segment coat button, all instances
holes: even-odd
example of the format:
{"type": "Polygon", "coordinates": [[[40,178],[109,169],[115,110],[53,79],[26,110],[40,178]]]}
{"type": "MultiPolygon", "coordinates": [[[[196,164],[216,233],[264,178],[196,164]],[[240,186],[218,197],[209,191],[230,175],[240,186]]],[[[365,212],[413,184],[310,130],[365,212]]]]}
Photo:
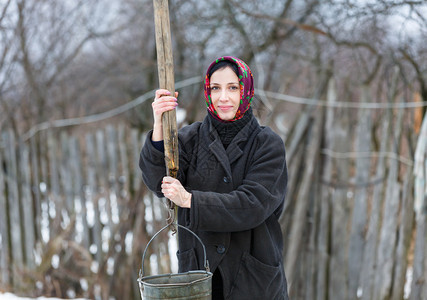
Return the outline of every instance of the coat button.
{"type": "Polygon", "coordinates": [[[222,254],[224,254],[226,249],[224,245],[220,245],[218,246],[217,247],[217,253],[222,254]]]}
{"type": "Polygon", "coordinates": [[[223,179],[223,180],[225,183],[229,183],[230,181],[230,180],[226,175],[223,179]]]}

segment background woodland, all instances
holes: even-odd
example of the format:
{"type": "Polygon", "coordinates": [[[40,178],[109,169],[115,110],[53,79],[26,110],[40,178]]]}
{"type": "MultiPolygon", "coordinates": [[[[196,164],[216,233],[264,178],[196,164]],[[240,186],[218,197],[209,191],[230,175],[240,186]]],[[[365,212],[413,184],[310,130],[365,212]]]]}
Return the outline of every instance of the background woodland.
{"type": "MultiPolygon", "coordinates": [[[[178,126],[201,120],[206,113],[202,82],[205,70],[212,60],[223,55],[237,56],[246,61],[254,73],[256,89],[255,112],[261,123],[272,127],[285,141],[289,171],[287,203],[281,221],[285,244],[285,265],[292,299],[427,299],[427,226],[426,176],[427,122],[424,117],[427,98],[427,7],[426,1],[380,0],[284,0],[244,1],[181,0],[169,1],[176,83],[179,93],[178,126]]],[[[142,182],[138,168],[138,155],[152,122],[151,100],[158,85],[152,0],[0,0],[0,188],[0,290],[30,296],[85,297],[93,299],[139,299],[138,277],[142,252],[151,236],[164,225],[167,215],[163,202],[149,193],[142,182]]],[[[174,272],[174,237],[164,233],[150,250],[147,267],[153,274],[174,272]]]]}

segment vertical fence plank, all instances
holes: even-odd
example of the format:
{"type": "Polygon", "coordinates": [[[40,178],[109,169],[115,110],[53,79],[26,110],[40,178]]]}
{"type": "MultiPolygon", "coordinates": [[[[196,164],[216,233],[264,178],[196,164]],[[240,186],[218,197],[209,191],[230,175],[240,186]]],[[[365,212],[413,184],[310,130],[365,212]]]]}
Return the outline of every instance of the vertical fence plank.
{"type": "Polygon", "coordinates": [[[119,212],[120,210],[119,217],[120,219],[127,220],[129,215],[129,212],[127,208],[129,204],[128,201],[129,197],[128,193],[129,189],[129,180],[130,174],[128,158],[127,151],[127,145],[125,133],[125,129],[124,125],[120,125],[118,131],[118,142],[120,163],[121,169],[118,180],[119,184],[118,194],[119,198],[119,212]]]}
{"type": "MultiPolygon", "coordinates": [[[[99,175],[100,197],[103,201],[103,207],[99,207],[100,211],[104,212],[108,218],[106,223],[110,229],[113,228],[112,218],[111,211],[109,204],[109,191],[108,187],[109,177],[107,157],[105,150],[105,136],[103,131],[99,130],[96,133],[96,142],[98,162],[97,167],[97,172],[99,175]]],[[[99,216],[102,218],[102,215],[99,216]]]]}
{"type": "MultiPolygon", "coordinates": [[[[368,300],[372,299],[374,280],[377,263],[377,249],[379,232],[382,207],[383,203],[384,183],[374,185],[372,196],[372,205],[366,237],[365,247],[362,265],[362,272],[363,276],[361,277],[362,295],[362,300],[368,300]]],[[[382,121],[381,129],[379,133],[380,141],[380,147],[379,149],[380,153],[385,153],[390,139],[391,126],[389,126],[392,122],[392,111],[387,109],[385,118],[382,121]]],[[[375,175],[375,180],[381,180],[386,176],[385,157],[383,156],[379,156],[377,161],[375,175]]]]}
{"type": "MultiPolygon", "coordinates": [[[[331,232],[329,276],[328,294],[330,299],[347,299],[348,282],[347,279],[348,253],[348,234],[347,230],[348,226],[349,210],[349,190],[338,186],[334,190],[332,196],[331,225],[331,232]]],[[[349,152],[351,143],[349,116],[347,112],[337,110],[335,125],[333,129],[334,141],[334,151],[341,153],[349,152]]],[[[338,182],[347,185],[349,180],[350,166],[348,159],[337,159],[334,161],[335,177],[338,182]]]]}
{"type": "MultiPolygon", "coordinates": [[[[374,280],[376,265],[377,250],[381,213],[381,209],[383,201],[383,194],[384,184],[378,184],[374,186],[372,201],[372,205],[366,237],[365,247],[361,273],[364,275],[361,277],[362,293],[362,299],[367,300],[373,299],[372,298],[374,280]]],[[[377,163],[375,177],[377,179],[382,179],[385,175],[385,160],[384,156],[379,156],[377,163]]],[[[384,137],[381,140],[380,152],[385,152],[385,145],[388,140],[388,134],[380,134],[384,137]]],[[[384,121],[381,132],[387,132],[387,123],[384,121]]]]}
{"type": "Polygon", "coordinates": [[[306,246],[304,250],[304,259],[301,260],[306,264],[305,271],[305,279],[304,283],[306,287],[304,296],[306,300],[312,300],[316,298],[317,291],[316,288],[316,279],[318,269],[317,252],[317,237],[319,232],[321,202],[320,189],[321,189],[319,177],[320,177],[320,164],[316,163],[314,173],[313,172],[312,184],[310,188],[310,201],[308,209],[307,224],[306,228],[307,234],[306,246]]]}
{"type": "MultiPolygon", "coordinates": [[[[117,138],[117,134],[116,130],[112,125],[108,125],[106,129],[107,138],[106,141],[108,167],[109,181],[109,209],[111,210],[113,219],[113,223],[118,222],[117,215],[120,215],[120,211],[118,211],[118,186],[117,181],[118,175],[117,138]]],[[[110,228],[113,229],[114,227],[110,228]]]]}
{"type": "MultiPolygon", "coordinates": [[[[359,186],[355,191],[351,222],[351,228],[349,250],[349,271],[348,275],[349,279],[348,299],[353,299],[357,297],[357,292],[359,285],[359,281],[361,266],[361,262],[363,258],[364,243],[365,237],[364,235],[366,226],[367,214],[367,186],[359,186]]],[[[371,151],[371,111],[368,109],[359,109],[359,114],[356,134],[355,151],[361,153],[367,153],[371,151]]],[[[356,186],[360,184],[366,184],[370,177],[370,158],[365,158],[361,157],[356,160],[356,172],[355,177],[356,186]]],[[[369,97],[370,91],[368,86],[362,86],[362,102],[370,102],[369,97]]]]}
{"type": "Polygon", "coordinates": [[[88,227],[87,214],[86,199],[84,191],[84,179],[82,167],[82,156],[80,150],[78,141],[75,137],[71,137],[69,140],[70,157],[69,158],[71,168],[70,172],[74,182],[73,187],[73,194],[76,200],[80,202],[79,222],[81,222],[82,231],[80,234],[82,235],[82,239],[81,244],[87,249],[89,249],[89,231],[88,227]]]}
{"type": "MultiPolygon", "coordinates": [[[[300,178],[303,168],[305,154],[302,150],[300,151],[296,151],[292,161],[289,161],[287,156],[288,168],[288,173],[293,175],[289,177],[288,185],[287,190],[287,196],[285,200],[284,209],[279,221],[280,223],[281,229],[285,237],[285,244],[290,243],[290,229],[292,225],[293,215],[294,210],[298,199],[297,195],[300,182],[299,178],[300,178]]],[[[288,250],[288,246],[283,249],[285,261],[287,260],[288,250]]]]}
{"type": "MultiPolygon", "coordinates": [[[[292,223],[294,209],[298,199],[297,195],[299,186],[301,181],[299,179],[304,168],[304,149],[302,148],[306,146],[302,143],[298,145],[300,148],[294,151],[295,154],[290,158],[288,150],[289,149],[287,144],[285,145],[286,149],[286,160],[289,174],[293,174],[293,176],[289,176],[289,179],[287,185],[287,197],[286,197],[282,214],[279,220],[282,232],[285,238],[285,244],[290,240],[290,230],[292,223]]],[[[288,247],[284,247],[283,252],[284,259],[286,262],[288,253],[288,247]]],[[[296,131],[295,127],[300,126],[298,120],[290,127],[294,128],[290,131],[296,131]]],[[[288,143],[292,143],[292,139],[287,139],[288,143]]],[[[293,138],[297,138],[294,135],[293,138]]]]}
{"type": "Polygon", "coordinates": [[[13,132],[10,130],[4,134],[3,138],[6,142],[5,160],[5,166],[7,174],[8,202],[9,211],[11,244],[12,249],[11,253],[12,259],[11,263],[12,267],[13,285],[19,289],[21,278],[20,273],[24,267],[23,243],[21,228],[21,222],[20,203],[18,187],[18,175],[16,154],[18,150],[16,146],[15,136],[13,132]]]}
{"type": "MultiPolygon", "coordinates": [[[[145,213],[147,209],[145,200],[147,196],[145,195],[141,195],[141,199],[137,200],[135,218],[133,229],[133,239],[132,252],[135,257],[141,257],[144,249],[144,245],[148,244],[149,238],[148,240],[147,225],[147,220],[145,217],[145,213]]],[[[143,262],[139,265],[140,260],[135,260],[138,262],[138,266],[141,267],[143,262]]],[[[146,269],[149,271],[151,269],[146,269]]]]}
{"type": "Polygon", "coordinates": [[[413,183],[413,175],[411,171],[407,170],[402,196],[401,213],[401,220],[399,228],[398,237],[399,237],[396,249],[396,255],[394,258],[396,265],[393,274],[393,288],[391,298],[391,300],[399,300],[404,299],[404,289],[406,278],[405,279],[408,265],[408,254],[410,245],[410,241],[412,237],[412,231],[414,222],[413,199],[412,195],[413,183]]]}
{"type": "MultiPolygon", "coordinates": [[[[329,268],[328,269],[329,259],[330,228],[331,204],[332,193],[331,189],[327,184],[331,183],[333,169],[332,158],[329,156],[324,156],[324,163],[321,174],[321,182],[327,183],[325,185],[321,185],[320,192],[320,211],[319,232],[317,237],[318,251],[318,262],[316,294],[316,300],[325,300],[329,298],[327,292],[329,268]]],[[[324,147],[327,149],[335,149],[333,132],[334,120],[334,109],[330,107],[326,110],[324,147]]],[[[328,104],[334,104],[337,100],[336,88],[334,79],[330,79],[328,86],[327,98],[328,104]]]]}
{"type": "MultiPolygon", "coordinates": [[[[141,185],[142,180],[140,174],[139,168],[134,167],[135,177],[136,179],[136,174],[138,174],[139,184],[135,178],[134,183],[134,188],[135,198],[140,198],[136,202],[135,214],[134,219],[133,230],[132,254],[134,258],[136,263],[137,269],[139,272],[141,267],[144,262],[140,260],[141,259],[145,244],[146,246],[149,240],[149,235],[147,232],[147,221],[145,217],[146,207],[145,199],[146,197],[143,192],[144,189],[142,183],[141,185]]],[[[140,134],[135,130],[132,136],[133,144],[133,157],[137,157],[139,162],[139,152],[146,139],[146,133],[140,134]]],[[[148,268],[146,272],[151,272],[151,268],[148,268]]],[[[138,292],[140,287],[137,287],[138,292]]]]}
{"type": "Polygon", "coordinates": [[[414,167],[415,181],[414,195],[415,193],[414,208],[416,215],[416,237],[414,253],[413,270],[413,280],[411,286],[411,291],[410,300],[424,299],[422,297],[426,295],[423,291],[427,289],[427,283],[425,279],[427,276],[427,258],[426,254],[427,250],[427,191],[426,187],[427,177],[427,115],[425,115],[423,121],[422,126],[417,143],[415,154],[415,163],[414,167]]]}
{"type": "MultiPolygon", "coordinates": [[[[397,234],[397,227],[399,216],[400,199],[401,185],[398,180],[399,162],[395,159],[391,159],[389,162],[389,171],[387,181],[386,193],[384,200],[384,212],[380,232],[380,236],[377,254],[378,260],[378,266],[375,278],[375,286],[373,298],[380,300],[389,298],[392,286],[392,273],[395,263],[394,259],[395,253],[397,234]]],[[[398,155],[401,136],[401,130],[403,123],[403,112],[399,110],[397,119],[393,127],[393,138],[390,145],[390,152],[398,155]]]]}
{"type": "Polygon", "coordinates": [[[40,173],[38,159],[38,153],[36,143],[36,139],[32,138],[30,141],[31,168],[32,170],[31,174],[32,182],[32,189],[34,200],[34,210],[35,224],[36,240],[42,240],[41,235],[41,207],[40,182],[40,173]]]}
{"type": "MultiPolygon", "coordinates": [[[[422,214],[418,215],[416,221],[417,221],[416,232],[416,239],[414,252],[413,271],[413,280],[411,286],[411,292],[410,299],[413,300],[425,299],[425,293],[423,296],[423,287],[426,283],[425,282],[425,276],[424,274],[426,269],[425,265],[426,255],[427,247],[426,249],[427,237],[427,220],[426,213],[422,211],[422,214]]],[[[424,196],[423,198],[426,199],[425,193],[424,196]]]]}
{"type": "Polygon", "coordinates": [[[35,238],[34,215],[32,198],[31,191],[31,180],[29,154],[29,150],[26,144],[20,141],[19,146],[19,153],[20,177],[22,211],[23,223],[22,221],[24,227],[23,234],[24,251],[25,257],[26,267],[33,271],[35,265],[34,251],[35,243],[35,238]]]}
{"type": "Polygon", "coordinates": [[[0,248],[0,289],[7,289],[10,283],[10,253],[9,242],[10,236],[9,237],[8,215],[8,209],[7,200],[5,192],[5,180],[8,174],[4,174],[3,162],[4,164],[1,148],[0,149],[0,233],[1,237],[0,248]]]}
{"type": "MultiPolygon", "coordinates": [[[[425,228],[424,230],[424,267],[424,271],[422,276],[424,279],[427,278],[427,231],[425,228]]],[[[422,300],[427,300],[427,280],[424,280],[422,283],[420,291],[421,291],[422,300]]],[[[425,204],[425,214],[427,214],[427,204],[425,204]]],[[[426,173],[427,171],[427,161],[426,163],[426,173]]],[[[425,221],[425,226],[427,226],[426,222],[425,221]]]]}
{"type": "Polygon", "coordinates": [[[58,165],[57,156],[58,150],[57,143],[53,136],[52,131],[48,131],[47,137],[49,166],[49,171],[50,191],[48,201],[48,205],[49,217],[50,221],[49,224],[50,238],[54,237],[60,230],[61,211],[61,207],[62,203],[60,195],[60,185],[58,171],[58,165]]]}
{"type": "Polygon", "coordinates": [[[97,185],[96,174],[96,150],[95,145],[94,138],[92,134],[86,134],[85,140],[86,142],[87,162],[86,165],[88,185],[88,201],[92,202],[94,212],[93,229],[93,242],[96,246],[96,250],[95,257],[99,265],[103,261],[102,240],[102,227],[100,218],[99,201],[97,185]]]}
{"type": "MultiPolygon", "coordinates": [[[[126,141],[129,140],[126,134],[127,132],[126,127],[120,123],[118,133],[118,141],[121,172],[119,179],[119,206],[121,212],[119,216],[121,223],[129,224],[123,231],[124,247],[121,254],[124,256],[125,263],[125,267],[123,271],[123,277],[131,280],[126,280],[123,290],[123,294],[129,299],[133,291],[134,283],[133,284],[134,279],[132,275],[134,263],[132,258],[129,254],[127,240],[130,235],[133,235],[132,228],[130,224],[133,208],[134,210],[136,198],[130,199],[130,178],[132,178],[132,171],[129,164],[129,155],[133,152],[127,147],[132,145],[126,141]]],[[[131,160],[132,156],[130,156],[131,160]]]]}
{"type": "MultiPolygon", "coordinates": [[[[407,254],[409,249],[409,244],[412,237],[413,213],[413,200],[412,193],[408,190],[412,189],[412,175],[411,168],[407,168],[402,193],[398,200],[398,214],[396,217],[396,224],[398,224],[400,219],[400,226],[399,226],[396,238],[398,237],[397,243],[393,245],[395,249],[395,255],[393,258],[394,266],[391,290],[391,299],[401,299],[403,298],[405,278],[408,262],[408,258],[407,254]]],[[[402,137],[402,128],[404,128],[403,117],[404,119],[404,110],[398,110],[395,124],[393,144],[391,150],[397,155],[399,154],[402,137]]],[[[394,161],[398,168],[400,162],[394,161]]],[[[403,102],[404,98],[400,100],[403,102]]]]}
{"type": "MultiPolygon", "coordinates": [[[[374,187],[372,197],[372,205],[366,237],[365,247],[362,265],[362,273],[363,275],[361,279],[362,293],[362,300],[371,300],[373,296],[375,280],[375,275],[378,264],[377,263],[377,252],[378,248],[381,222],[383,214],[382,210],[384,201],[386,169],[386,161],[384,155],[380,155],[377,160],[375,175],[375,179],[378,180],[384,179],[382,184],[376,184],[374,187]]],[[[378,140],[380,141],[380,145],[379,149],[380,153],[385,153],[390,142],[393,120],[393,113],[391,109],[386,109],[385,115],[381,120],[381,128],[378,134],[378,140]]],[[[389,102],[393,102],[393,98],[396,93],[398,76],[399,72],[395,70],[389,91],[389,102]]]]}
{"type": "Polygon", "coordinates": [[[140,145],[139,140],[139,133],[136,129],[132,129],[130,135],[131,143],[130,141],[131,147],[131,156],[132,164],[131,162],[132,182],[132,191],[134,195],[135,195],[141,184],[141,179],[139,167],[139,159],[140,149],[142,149],[142,145],[140,145]]]}
{"type": "Polygon", "coordinates": [[[389,174],[387,189],[385,196],[384,216],[381,228],[377,253],[378,262],[377,260],[378,267],[376,271],[375,281],[374,298],[379,300],[388,299],[392,282],[393,259],[395,247],[397,225],[396,223],[398,215],[400,186],[393,178],[397,175],[395,170],[391,170],[389,174]]]}
{"type": "MultiPolygon", "coordinates": [[[[134,219],[132,229],[132,250],[131,254],[132,258],[132,264],[134,267],[132,271],[132,277],[136,278],[141,267],[140,258],[142,255],[142,246],[147,244],[148,240],[144,242],[144,236],[147,237],[146,232],[144,213],[145,211],[145,205],[142,199],[143,187],[139,165],[139,156],[146,134],[144,132],[141,136],[138,130],[132,129],[130,134],[131,142],[131,162],[130,167],[132,174],[132,186],[131,190],[132,194],[132,201],[135,201],[134,211],[132,212],[132,216],[134,219]]],[[[139,286],[136,280],[132,280],[132,286],[134,295],[139,298],[139,286]]]]}
{"type": "Polygon", "coordinates": [[[298,202],[296,204],[290,236],[292,242],[289,247],[285,265],[287,274],[290,274],[290,288],[292,294],[292,278],[296,273],[297,267],[297,263],[300,251],[303,231],[306,224],[306,216],[309,200],[309,195],[311,183],[315,168],[315,163],[318,157],[320,147],[320,143],[322,139],[322,126],[324,118],[324,109],[322,108],[316,115],[314,125],[312,125],[312,133],[308,142],[307,148],[306,167],[302,179],[302,183],[300,189],[298,202]]]}
{"type": "Polygon", "coordinates": [[[75,167],[73,163],[70,160],[70,148],[69,141],[70,137],[64,130],[60,134],[60,141],[61,145],[60,150],[58,153],[60,163],[59,167],[60,173],[60,181],[62,185],[65,195],[65,202],[60,209],[61,214],[65,212],[68,217],[75,217],[74,193],[73,188],[73,183],[75,179],[71,174],[71,169],[75,167]]]}
{"type": "Polygon", "coordinates": [[[39,163],[40,167],[40,182],[36,183],[37,187],[40,191],[40,197],[41,195],[40,204],[41,213],[40,216],[40,230],[42,244],[48,242],[50,232],[49,229],[51,227],[49,215],[49,205],[48,190],[49,179],[48,170],[48,165],[49,149],[47,148],[48,144],[47,141],[48,141],[46,132],[42,132],[40,135],[40,153],[39,157],[40,161],[39,163]]]}

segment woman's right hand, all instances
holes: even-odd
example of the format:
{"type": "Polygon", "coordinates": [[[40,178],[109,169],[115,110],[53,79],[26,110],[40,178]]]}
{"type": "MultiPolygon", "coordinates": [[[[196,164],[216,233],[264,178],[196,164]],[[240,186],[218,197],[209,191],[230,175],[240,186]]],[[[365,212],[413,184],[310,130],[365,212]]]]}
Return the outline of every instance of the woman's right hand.
{"type": "Polygon", "coordinates": [[[178,104],[177,101],[178,92],[175,92],[175,97],[171,96],[171,94],[168,90],[164,89],[158,89],[155,93],[155,98],[152,104],[154,119],[152,141],[159,141],[163,140],[162,117],[163,113],[171,110],[175,109],[178,104]]]}

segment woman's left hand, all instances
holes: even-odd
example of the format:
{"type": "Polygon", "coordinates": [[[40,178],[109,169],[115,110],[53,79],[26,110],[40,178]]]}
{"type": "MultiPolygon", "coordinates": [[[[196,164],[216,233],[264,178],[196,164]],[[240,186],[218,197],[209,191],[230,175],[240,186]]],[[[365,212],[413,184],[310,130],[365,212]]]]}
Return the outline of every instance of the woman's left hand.
{"type": "Polygon", "coordinates": [[[165,197],[172,201],[178,206],[184,208],[191,208],[191,200],[192,194],[186,191],[182,185],[179,180],[169,176],[165,176],[162,181],[161,190],[165,197]]]}

